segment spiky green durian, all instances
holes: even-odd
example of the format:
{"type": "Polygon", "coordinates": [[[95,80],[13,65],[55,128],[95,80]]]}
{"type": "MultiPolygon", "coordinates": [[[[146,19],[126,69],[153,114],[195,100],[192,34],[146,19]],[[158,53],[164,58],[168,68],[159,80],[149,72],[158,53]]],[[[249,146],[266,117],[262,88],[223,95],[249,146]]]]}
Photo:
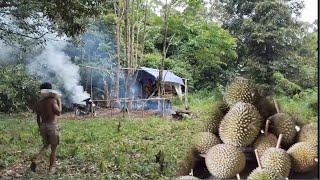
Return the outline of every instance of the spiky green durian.
{"type": "Polygon", "coordinates": [[[213,146],[208,152],[205,157],[205,161],[207,168],[212,175],[218,178],[230,178],[235,176],[239,173],[245,168],[246,162],[245,156],[243,152],[237,147],[231,145],[225,144],[220,144],[213,146]]]}
{"type": "Polygon", "coordinates": [[[315,159],[318,157],[318,149],[309,143],[307,142],[299,142],[290,147],[287,151],[287,153],[291,156],[292,164],[292,171],[295,172],[302,173],[311,171],[315,169],[317,165],[317,163],[315,159]]]}
{"type": "Polygon", "coordinates": [[[230,109],[223,119],[220,124],[219,131],[219,136],[223,143],[228,144],[239,147],[245,147],[251,145],[259,134],[261,125],[261,117],[256,109],[253,105],[248,103],[238,102],[231,106],[230,109]]]}

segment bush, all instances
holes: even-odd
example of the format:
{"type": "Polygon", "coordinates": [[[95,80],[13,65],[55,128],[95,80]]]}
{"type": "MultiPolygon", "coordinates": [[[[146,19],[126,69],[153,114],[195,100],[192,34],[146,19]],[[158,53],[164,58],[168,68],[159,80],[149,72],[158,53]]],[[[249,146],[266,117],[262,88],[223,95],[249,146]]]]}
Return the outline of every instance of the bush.
{"type": "Polygon", "coordinates": [[[273,75],[274,80],[275,78],[276,85],[275,89],[277,94],[278,93],[283,94],[283,93],[288,96],[292,96],[296,94],[301,92],[302,90],[302,88],[298,85],[292,82],[287,79],[279,72],[275,72],[273,75]]]}
{"type": "Polygon", "coordinates": [[[37,92],[39,89],[40,82],[34,77],[28,75],[24,66],[22,65],[12,65],[6,67],[0,68],[0,112],[10,113],[13,112],[30,111],[36,101],[38,96],[37,92]]]}
{"type": "Polygon", "coordinates": [[[279,102],[283,112],[284,111],[285,111],[298,116],[301,119],[302,123],[317,122],[318,120],[318,92],[317,94],[318,88],[313,88],[315,89],[307,89],[292,97],[283,96],[283,95],[275,97],[279,100],[279,102]]]}

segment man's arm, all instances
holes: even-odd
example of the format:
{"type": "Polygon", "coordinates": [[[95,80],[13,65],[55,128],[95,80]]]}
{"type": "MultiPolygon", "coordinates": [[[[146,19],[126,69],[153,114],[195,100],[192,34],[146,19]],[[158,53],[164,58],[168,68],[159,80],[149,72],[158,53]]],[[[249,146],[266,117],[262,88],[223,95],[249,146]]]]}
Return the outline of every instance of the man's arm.
{"type": "Polygon", "coordinates": [[[39,129],[40,127],[41,121],[41,117],[39,111],[39,102],[37,102],[34,107],[34,112],[35,112],[37,117],[36,118],[39,129]]]}
{"type": "Polygon", "coordinates": [[[58,116],[60,116],[62,108],[61,105],[61,100],[59,99],[56,101],[54,101],[53,106],[53,112],[58,116]]]}
{"type": "Polygon", "coordinates": [[[60,111],[62,111],[62,107],[61,98],[58,98],[57,101],[57,103],[59,107],[60,111]]]}

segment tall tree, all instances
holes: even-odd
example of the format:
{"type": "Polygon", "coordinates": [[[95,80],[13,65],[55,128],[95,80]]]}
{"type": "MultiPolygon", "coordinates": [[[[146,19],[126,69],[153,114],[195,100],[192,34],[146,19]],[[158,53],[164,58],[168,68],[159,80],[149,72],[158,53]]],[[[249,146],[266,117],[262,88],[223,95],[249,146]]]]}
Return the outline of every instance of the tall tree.
{"type": "Polygon", "coordinates": [[[38,43],[42,43],[47,39],[46,34],[51,33],[56,33],[59,35],[65,35],[72,37],[85,32],[87,21],[88,23],[88,18],[100,14],[101,10],[99,7],[104,5],[105,1],[95,0],[96,1],[88,0],[72,0],[68,1],[60,0],[18,0],[2,0],[0,3],[0,39],[11,45],[18,45],[27,40],[32,40],[38,43]]]}
{"type": "Polygon", "coordinates": [[[276,71],[279,71],[287,77],[292,77],[291,75],[297,72],[298,67],[296,66],[297,56],[296,51],[300,44],[303,31],[302,25],[297,18],[300,14],[300,12],[304,5],[302,1],[290,0],[267,0],[263,1],[255,0],[244,1],[240,0],[216,0],[216,9],[220,10],[219,17],[223,25],[222,27],[230,31],[230,33],[238,39],[237,46],[237,52],[239,56],[238,60],[234,64],[234,70],[241,74],[246,74],[250,76],[260,83],[273,84],[272,74],[276,71]]]}

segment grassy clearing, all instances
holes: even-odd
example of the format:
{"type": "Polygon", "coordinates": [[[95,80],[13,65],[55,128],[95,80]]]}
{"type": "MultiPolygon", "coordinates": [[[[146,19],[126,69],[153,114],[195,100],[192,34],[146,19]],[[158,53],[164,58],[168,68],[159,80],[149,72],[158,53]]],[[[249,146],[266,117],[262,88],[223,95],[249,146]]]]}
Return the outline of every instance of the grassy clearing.
{"type": "MultiPolygon", "coordinates": [[[[121,120],[121,117],[105,118],[97,118],[81,120],[70,119],[64,119],[60,121],[61,135],[61,141],[58,153],[58,159],[59,167],[56,175],[51,176],[45,173],[48,166],[48,153],[39,166],[40,171],[36,174],[26,171],[21,176],[25,178],[61,178],[65,179],[76,178],[123,179],[169,179],[173,177],[177,169],[181,166],[181,162],[187,150],[191,147],[190,143],[192,139],[193,134],[200,131],[200,120],[208,116],[208,111],[221,97],[215,93],[203,92],[195,94],[191,94],[189,101],[191,107],[191,111],[196,115],[191,118],[180,121],[175,121],[159,117],[147,117],[143,119],[135,119],[131,120],[127,119],[121,120]],[[159,175],[159,164],[155,162],[155,156],[160,150],[164,150],[166,166],[163,173],[159,175]],[[122,121],[121,131],[117,133],[118,119],[122,121]]],[[[40,137],[36,126],[35,117],[28,114],[0,115],[0,175],[3,170],[12,168],[16,165],[22,164],[29,165],[29,161],[37,152],[41,145],[40,137]]],[[[276,96],[283,110],[289,112],[294,112],[300,115],[305,123],[310,122],[317,122],[317,105],[315,110],[314,104],[317,100],[316,93],[312,91],[291,98],[280,96],[276,96]]],[[[184,103],[175,99],[174,103],[177,108],[184,109],[184,103]]]]}
{"type": "MultiPolygon", "coordinates": [[[[108,119],[102,118],[98,119],[74,120],[64,120],[60,122],[61,144],[60,142],[58,161],[60,165],[57,173],[53,178],[87,178],[126,179],[138,179],[142,178],[151,179],[164,179],[172,177],[186,151],[190,147],[191,135],[198,131],[197,127],[199,123],[193,120],[175,121],[155,117],[147,119],[123,120],[121,130],[118,134],[117,129],[118,121],[115,119],[108,119]],[[159,164],[155,162],[155,156],[160,150],[164,150],[166,166],[162,175],[159,174],[159,164]]],[[[1,116],[0,147],[0,168],[4,169],[15,164],[20,164],[34,156],[41,146],[35,120],[30,117],[24,118],[1,116]]],[[[43,178],[47,176],[46,174],[34,174],[28,171],[23,176],[27,178],[43,178]]],[[[42,173],[44,173],[48,163],[48,155],[41,164],[42,173]]]]}

